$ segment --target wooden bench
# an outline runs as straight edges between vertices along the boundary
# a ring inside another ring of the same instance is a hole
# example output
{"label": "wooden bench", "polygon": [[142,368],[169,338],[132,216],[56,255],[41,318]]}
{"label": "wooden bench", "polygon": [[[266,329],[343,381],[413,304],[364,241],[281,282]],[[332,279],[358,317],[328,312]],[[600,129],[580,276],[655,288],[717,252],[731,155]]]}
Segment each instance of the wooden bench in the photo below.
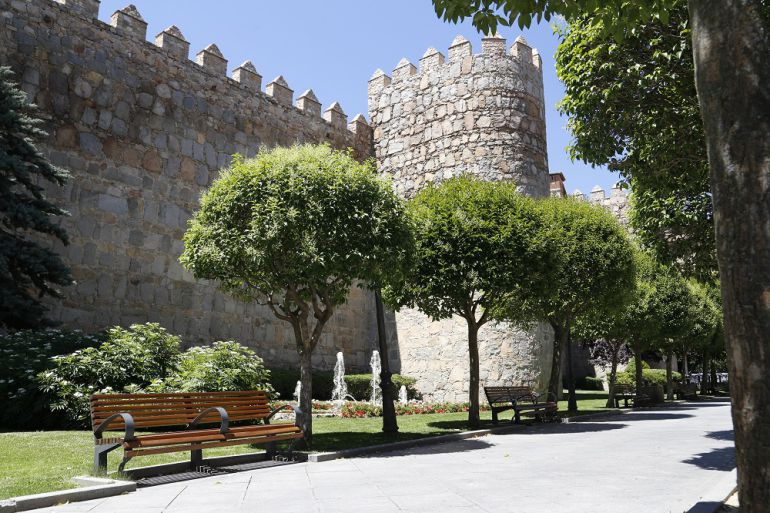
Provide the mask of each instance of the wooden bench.
{"label": "wooden bench", "polygon": [[522,414],[534,416],[543,420],[555,420],[558,407],[556,400],[552,400],[540,401],[540,397],[530,386],[485,386],[484,390],[492,413],[493,424],[498,424],[498,413],[513,409],[514,415],[511,421],[515,423],[520,423]]}
{"label": "wooden bench", "polygon": [[[291,441],[290,454],[295,440],[303,438],[302,430],[293,424],[270,424],[270,419],[280,410],[290,407],[286,405],[270,410],[266,393],[262,391],[238,391],[234,392],[122,394],[94,394],[90,401],[93,433],[95,438],[94,467],[97,472],[107,470],[107,453],[122,446],[125,454],[118,470],[123,470],[127,462],[134,457],[176,452],[190,452],[192,468],[202,465],[202,449],[242,444],[267,444],[269,456],[274,454],[276,441]],[[104,433],[108,431],[124,431],[121,437],[105,438]],[[137,434],[139,429],[153,432]]]}
{"label": "wooden bench", "polygon": [[649,401],[650,396],[642,391],[642,393],[637,393],[634,385],[622,384],[616,384],[614,391],[615,408],[620,408],[620,399],[624,400],[624,407],[629,407],[629,399],[633,400],[633,406],[637,407]]}
{"label": "wooden bench", "polygon": [[674,392],[676,397],[679,399],[684,399],[693,400],[697,399],[697,395],[698,385],[695,383],[688,383],[684,384],[678,384],[675,388]]}

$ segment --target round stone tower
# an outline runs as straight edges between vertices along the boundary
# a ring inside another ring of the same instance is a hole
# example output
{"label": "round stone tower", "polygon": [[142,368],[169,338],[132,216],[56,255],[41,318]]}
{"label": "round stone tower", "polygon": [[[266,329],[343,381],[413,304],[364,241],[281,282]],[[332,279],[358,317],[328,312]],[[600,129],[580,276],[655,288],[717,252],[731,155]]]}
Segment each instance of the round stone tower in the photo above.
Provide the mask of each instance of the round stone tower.
{"label": "round stone tower", "polygon": [[[429,182],[438,182],[467,172],[486,180],[512,180],[523,194],[541,197],[549,195],[549,176],[547,160],[542,65],[540,55],[519,36],[508,52],[505,39],[495,36],[482,39],[482,53],[474,55],[469,41],[458,35],[449,47],[448,58],[431,47],[420,60],[419,70],[406,59],[401,60],[390,77],[378,69],[369,81],[369,112],[374,133],[374,149],[380,171],[391,175],[397,191],[408,199]],[[398,355],[394,367],[404,374],[417,378],[417,388],[428,398],[441,401],[466,401],[468,392],[467,326],[459,317],[435,322],[416,310],[403,309],[395,313]],[[552,349],[550,328],[540,324],[525,332],[504,323],[488,323],[479,331],[479,343],[482,385],[509,384],[531,384],[540,390],[546,388],[550,373]]]}
{"label": "round stone tower", "polygon": [[390,77],[378,69],[369,81],[369,112],[374,132],[374,146],[380,170],[392,175],[398,191],[409,198],[427,182],[436,182],[464,173],[470,173],[487,180],[513,180],[523,193],[534,196],[547,196],[549,189],[541,57],[520,36],[507,53],[505,39],[496,36],[482,39],[482,53],[474,55],[469,41],[459,35],[449,48],[448,59],[431,47],[420,60],[420,70],[403,58]]}

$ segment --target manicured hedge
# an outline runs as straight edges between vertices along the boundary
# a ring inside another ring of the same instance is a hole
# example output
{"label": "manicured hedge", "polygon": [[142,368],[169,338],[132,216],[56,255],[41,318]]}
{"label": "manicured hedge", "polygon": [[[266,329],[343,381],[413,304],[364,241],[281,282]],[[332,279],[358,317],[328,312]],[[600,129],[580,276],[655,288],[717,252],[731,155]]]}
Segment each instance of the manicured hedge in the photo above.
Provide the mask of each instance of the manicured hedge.
{"label": "manicured hedge", "polygon": [[[300,378],[300,374],[299,369],[290,369],[274,368],[270,370],[270,376],[269,381],[280,399],[285,400],[292,400],[296,385]],[[313,399],[320,400],[330,400],[333,388],[333,372],[327,371],[317,371],[313,370]]]}
{"label": "manicured hedge", "polygon": [[[351,396],[360,401],[368,400],[371,396],[371,374],[352,374],[345,376],[348,392]],[[392,374],[394,400],[398,398],[398,394],[401,386],[405,386],[407,390],[407,395],[408,399],[421,399],[421,396],[414,386],[416,379],[398,374]]]}

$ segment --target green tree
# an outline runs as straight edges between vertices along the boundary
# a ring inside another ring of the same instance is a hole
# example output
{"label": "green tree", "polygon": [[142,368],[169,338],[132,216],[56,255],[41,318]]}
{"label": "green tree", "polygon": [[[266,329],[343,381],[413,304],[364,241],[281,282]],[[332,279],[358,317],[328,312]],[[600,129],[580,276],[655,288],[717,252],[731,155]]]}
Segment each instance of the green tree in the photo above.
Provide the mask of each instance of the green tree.
{"label": "green tree", "polygon": [[558,106],[561,112],[569,116],[568,126],[573,137],[570,149],[571,157],[595,165],[605,165],[621,174],[630,184],[633,191],[631,218],[637,236],[645,246],[653,249],[658,259],[691,274],[712,278],[716,270],[713,218],[705,140],[696,91],[686,4],[681,0],[672,11],[668,22],[653,20],[624,30],[622,40],[606,39],[591,15],[579,17],[559,29],[561,40],[556,56],[557,73],[565,88],[565,95]]}
{"label": "green tree", "polygon": [[[766,294],[770,287],[770,229],[770,123],[766,114],[770,107],[770,0],[688,0],[696,86],[706,139],[723,304],[725,337],[727,343],[739,479],[739,499],[744,513],[763,512],[770,500],[770,383],[765,379],[770,372],[770,311]],[[677,0],[558,0],[533,2],[529,0],[432,0],[438,15],[453,22],[472,16],[475,27],[486,33],[494,30],[498,23],[529,26],[532,20],[562,14],[570,21],[581,15],[592,14],[608,34],[615,33],[621,37],[623,30],[656,18],[665,23]]]}
{"label": "green tree", "polygon": [[43,296],[61,297],[61,293],[56,286],[68,286],[73,282],[69,269],[65,266],[58,254],[40,244],[40,234],[50,236],[67,245],[68,240],[66,232],[56,221],[56,217],[68,214],[48,200],[41,182],[45,181],[62,186],[70,176],[67,172],[50,164],[43,154],[35,147],[34,142],[46,136],[36,115],[36,108],[26,102],[26,95],[12,82],[13,76],[10,68],[0,66],[0,328],[35,328],[50,324],[44,318],[47,308],[40,302]]}
{"label": "green tree", "polygon": [[261,152],[253,159],[245,160],[238,155],[202,197],[200,209],[194,214],[184,238],[185,248],[180,260],[196,277],[219,280],[221,288],[242,300],[266,305],[278,319],[288,322],[293,328],[298,355],[302,387],[298,422],[305,431],[308,445],[312,436],[312,376],[311,355],[335,309],[345,301],[353,283],[379,285],[385,275],[397,274],[410,249],[411,232],[403,203],[393,192],[390,183],[378,177],[370,163],[358,163],[348,154],[323,146],[304,145]]}
{"label": "green tree", "polygon": [[431,185],[420,191],[410,203],[409,208],[414,219],[415,233],[415,251],[413,263],[402,281],[395,281],[386,291],[386,300],[396,307],[415,307],[436,321],[457,315],[467,322],[470,370],[469,375],[469,407],[468,421],[471,428],[479,426],[479,366],[478,333],[480,328],[492,319],[499,319],[506,294],[516,290],[540,291],[546,282],[553,252],[548,240],[543,237],[542,219],[533,201],[518,194],[514,184],[506,182],[485,182],[466,175],[445,181],[439,186]]}
{"label": "green tree", "polygon": [[[556,397],[561,389],[560,369],[563,350],[567,352],[567,378],[569,390],[568,409],[577,410],[574,379],[571,370],[571,327],[579,317],[606,315],[622,307],[633,289],[634,279],[633,246],[627,234],[614,217],[604,209],[579,200],[558,198],[551,198],[539,201],[545,223],[544,235],[550,242],[549,246],[554,248],[554,263],[547,277],[547,282],[537,289],[525,289],[522,302],[531,318],[548,321],[554,332],[553,357],[548,391]],[[517,311],[515,304],[509,311]]]}

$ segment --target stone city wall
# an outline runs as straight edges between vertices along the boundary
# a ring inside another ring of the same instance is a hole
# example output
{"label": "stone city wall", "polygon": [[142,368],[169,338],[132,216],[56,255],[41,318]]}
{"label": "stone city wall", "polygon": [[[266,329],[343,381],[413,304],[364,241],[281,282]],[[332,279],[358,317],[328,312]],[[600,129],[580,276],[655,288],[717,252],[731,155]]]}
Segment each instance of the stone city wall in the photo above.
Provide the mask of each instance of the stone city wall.
{"label": "stone city wall", "polygon": [[[196,280],[178,264],[184,230],[202,192],[236,152],[251,156],[262,146],[290,145],[296,142],[327,142],[338,148],[352,147],[357,158],[371,155],[371,129],[360,114],[350,122],[337,102],[324,111],[311,90],[293,100],[293,91],[281,76],[262,87],[262,78],[250,61],[237,66],[227,78],[228,62],[213,43],[188,60],[189,45],[179,29],[172,26],[157,35],[153,43],[146,41],[147,24],[132,5],[112,15],[110,24],[97,20],[99,0],[0,0],[0,64],[11,66],[29,99],[40,106],[50,136],[42,147],[56,165],[69,169],[73,176],[65,188],[52,188],[51,197],[72,213],[63,223],[72,239],[68,247],[57,246],[78,283],[66,290],[66,300],[50,302],[53,318],[70,327],[88,330],[155,320],[182,337],[189,344],[231,338],[254,348],[271,365],[289,365],[297,360],[292,330],[263,307],[241,303],[217,291],[214,283]],[[365,370],[376,334],[372,296],[354,288],[348,303],[335,314],[315,355],[316,366],[333,368],[335,352],[343,349],[351,370]]]}
{"label": "stone city wall", "polygon": [[[524,194],[543,198],[549,191],[543,88],[540,56],[520,37],[506,52],[506,41],[498,36],[483,39],[481,53],[474,55],[470,43],[459,35],[449,48],[448,59],[431,47],[421,59],[420,69],[403,59],[389,77],[379,69],[369,81],[369,112],[374,133],[374,146],[380,170],[391,175],[399,194],[410,197],[427,184],[468,172],[486,180],[513,180]],[[427,399],[445,401],[468,401],[468,347],[466,322],[458,317],[435,322],[412,308],[396,312],[397,341],[402,373],[417,378],[416,386]],[[552,348],[552,330],[543,324],[526,333],[506,324],[489,323],[479,331],[481,385],[510,384],[531,384],[541,390],[546,387],[550,375]]]}

